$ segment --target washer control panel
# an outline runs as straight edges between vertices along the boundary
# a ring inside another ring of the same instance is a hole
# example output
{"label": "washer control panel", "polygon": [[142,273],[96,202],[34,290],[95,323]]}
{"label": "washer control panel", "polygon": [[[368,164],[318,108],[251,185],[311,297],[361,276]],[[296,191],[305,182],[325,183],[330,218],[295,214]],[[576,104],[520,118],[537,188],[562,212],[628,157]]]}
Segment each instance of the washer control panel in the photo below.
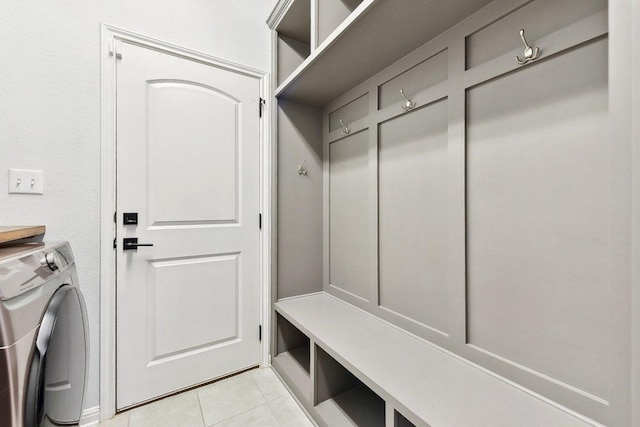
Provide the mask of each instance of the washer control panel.
{"label": "washer control panel", "polygon": [[40,286],[70,266],[74,262],[71,248],[67,242],[52,244],[41,244],[31,247],[25,245],[22,251],[18,251],[13,254],[0,259],[0,300],[5,300],[13,298]]}

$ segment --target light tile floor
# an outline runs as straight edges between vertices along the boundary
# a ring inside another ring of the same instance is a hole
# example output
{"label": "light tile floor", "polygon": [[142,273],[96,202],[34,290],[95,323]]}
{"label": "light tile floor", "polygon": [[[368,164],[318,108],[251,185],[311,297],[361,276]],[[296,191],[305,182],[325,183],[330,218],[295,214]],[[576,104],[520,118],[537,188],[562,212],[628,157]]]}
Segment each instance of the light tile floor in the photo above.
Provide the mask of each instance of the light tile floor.
{"label": "light tile floor", "polygon": [[313,425],[271,369],[264,368],[252,370],[224,380],[182,393],[121,413],[110,420],[98,425],[104,427],[207,427],[211,426],[222,427],[312,427]]}

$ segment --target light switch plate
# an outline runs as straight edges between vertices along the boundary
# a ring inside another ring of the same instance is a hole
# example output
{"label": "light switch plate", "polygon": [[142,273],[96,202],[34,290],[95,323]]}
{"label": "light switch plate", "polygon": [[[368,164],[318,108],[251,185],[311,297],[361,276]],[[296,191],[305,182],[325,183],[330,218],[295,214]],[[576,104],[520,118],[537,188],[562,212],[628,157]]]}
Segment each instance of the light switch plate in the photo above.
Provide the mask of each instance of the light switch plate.
{"label": "light switch plate", "polygon": [[44,186],[44,178],[43,171],[37,170],[9,169],[8,190],[9,194],[43,194]]}

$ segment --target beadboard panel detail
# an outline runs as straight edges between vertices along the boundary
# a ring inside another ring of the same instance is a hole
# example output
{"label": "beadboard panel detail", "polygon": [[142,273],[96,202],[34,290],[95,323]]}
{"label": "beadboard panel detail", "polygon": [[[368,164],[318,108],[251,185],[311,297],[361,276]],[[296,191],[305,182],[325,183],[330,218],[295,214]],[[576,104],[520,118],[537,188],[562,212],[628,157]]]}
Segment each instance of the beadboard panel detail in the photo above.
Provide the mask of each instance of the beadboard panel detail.
{"label": "beadboard panel detail", "polygon": [[329,148],[330,173],[329,190],[330,194],[329,205],[330,215],[329,219],[330,237],[330,282],[332,286],[364,300],[368,301],[368,260],[366,255],[370,242],[367,225],[368,211],[368,131],[364,130],[332,143]]}
{"label": "beadboard panel detail", "polygon": [[447,253],[441,250],[447,243],[447,134],[448,106],[446,100],[440,101],[395,118],[379,125],[379,291],[379,305],[442,333],[449,331],[447,303],[448,299],[446,283]]}
{"label": "beadboard panel detail", "polygon": [[[523,9],[534,8],[534,24],[554,10],[541,0],[531,2],[511,1],[512,9],[482,10],[324,106],[323,140],[325,185],[324,200],[325,291],[600,422],[606,422],[608,402],[607,387],[608,280],[608,187],[611,179],[606,161],[608,148],[607,73],[607,13],[600,0],[577,4],[571,0],[562,1],[562,16],[537,29],[542,57],[524,65],[516,63],[524,48],[504,45],[494,52],[485,45],[495,37],[522,42],[511,21]],[[345,130],[336,119],[341,112],[352,114]],[[500,186],[491,186],[492,173],[499,174]],[[548,220],[534,214],[547,212]]]}
{"label": "beadboard panel detail", "polygon": [[[602,39],[557,57],[468,90],[467,97],[467,256],[468,343],[602,398],[607,396],[607,357],[609,242],[608,233],[609,167],[607,139],[607,39]],[[544,82],[532,93],[522,81]]]}

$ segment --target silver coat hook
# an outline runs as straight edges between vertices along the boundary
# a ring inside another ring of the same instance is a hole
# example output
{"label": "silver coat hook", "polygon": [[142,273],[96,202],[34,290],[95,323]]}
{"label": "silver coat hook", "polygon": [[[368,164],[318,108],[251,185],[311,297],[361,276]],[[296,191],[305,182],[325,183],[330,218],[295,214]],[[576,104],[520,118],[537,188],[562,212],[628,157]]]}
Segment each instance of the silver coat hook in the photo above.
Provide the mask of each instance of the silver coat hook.
{"label": "silver coat hook", "polygon": [[341,131],[342,135],[348,135],[350,133],[350,129],[343,123],[342,119],[339,119],[340,124],[342,125],[344,129]]}
{"label": "silver coat hook", "polygon": [[414,101],[409,100],[404,93],[403,89],[400,89],[400,92],[403,97],[405,100],[405,102],[403,106],[401,106],[402,110],[406,112],[414,108],[415,106],[416,105],[412,102]]}
{"label": "silver coat hook", "polygon": [[300,176],[304,175],[305,177],[308,173],[308,170],[306,169],[305,164],[306,160],[304,158],[302,163],[299,167],[297,171]]}
{"label": "silver coat hook", "polygon": [[520,57],[516,55],[516,61],[520,64],[524,64],[530,61],[537,59],[540,51],[538,47],[532,48],[526,40],[524,33],[524,29],[521,29],[519,33],[523,43],[525,47],[524,54],[524,59],[520,59]]}

